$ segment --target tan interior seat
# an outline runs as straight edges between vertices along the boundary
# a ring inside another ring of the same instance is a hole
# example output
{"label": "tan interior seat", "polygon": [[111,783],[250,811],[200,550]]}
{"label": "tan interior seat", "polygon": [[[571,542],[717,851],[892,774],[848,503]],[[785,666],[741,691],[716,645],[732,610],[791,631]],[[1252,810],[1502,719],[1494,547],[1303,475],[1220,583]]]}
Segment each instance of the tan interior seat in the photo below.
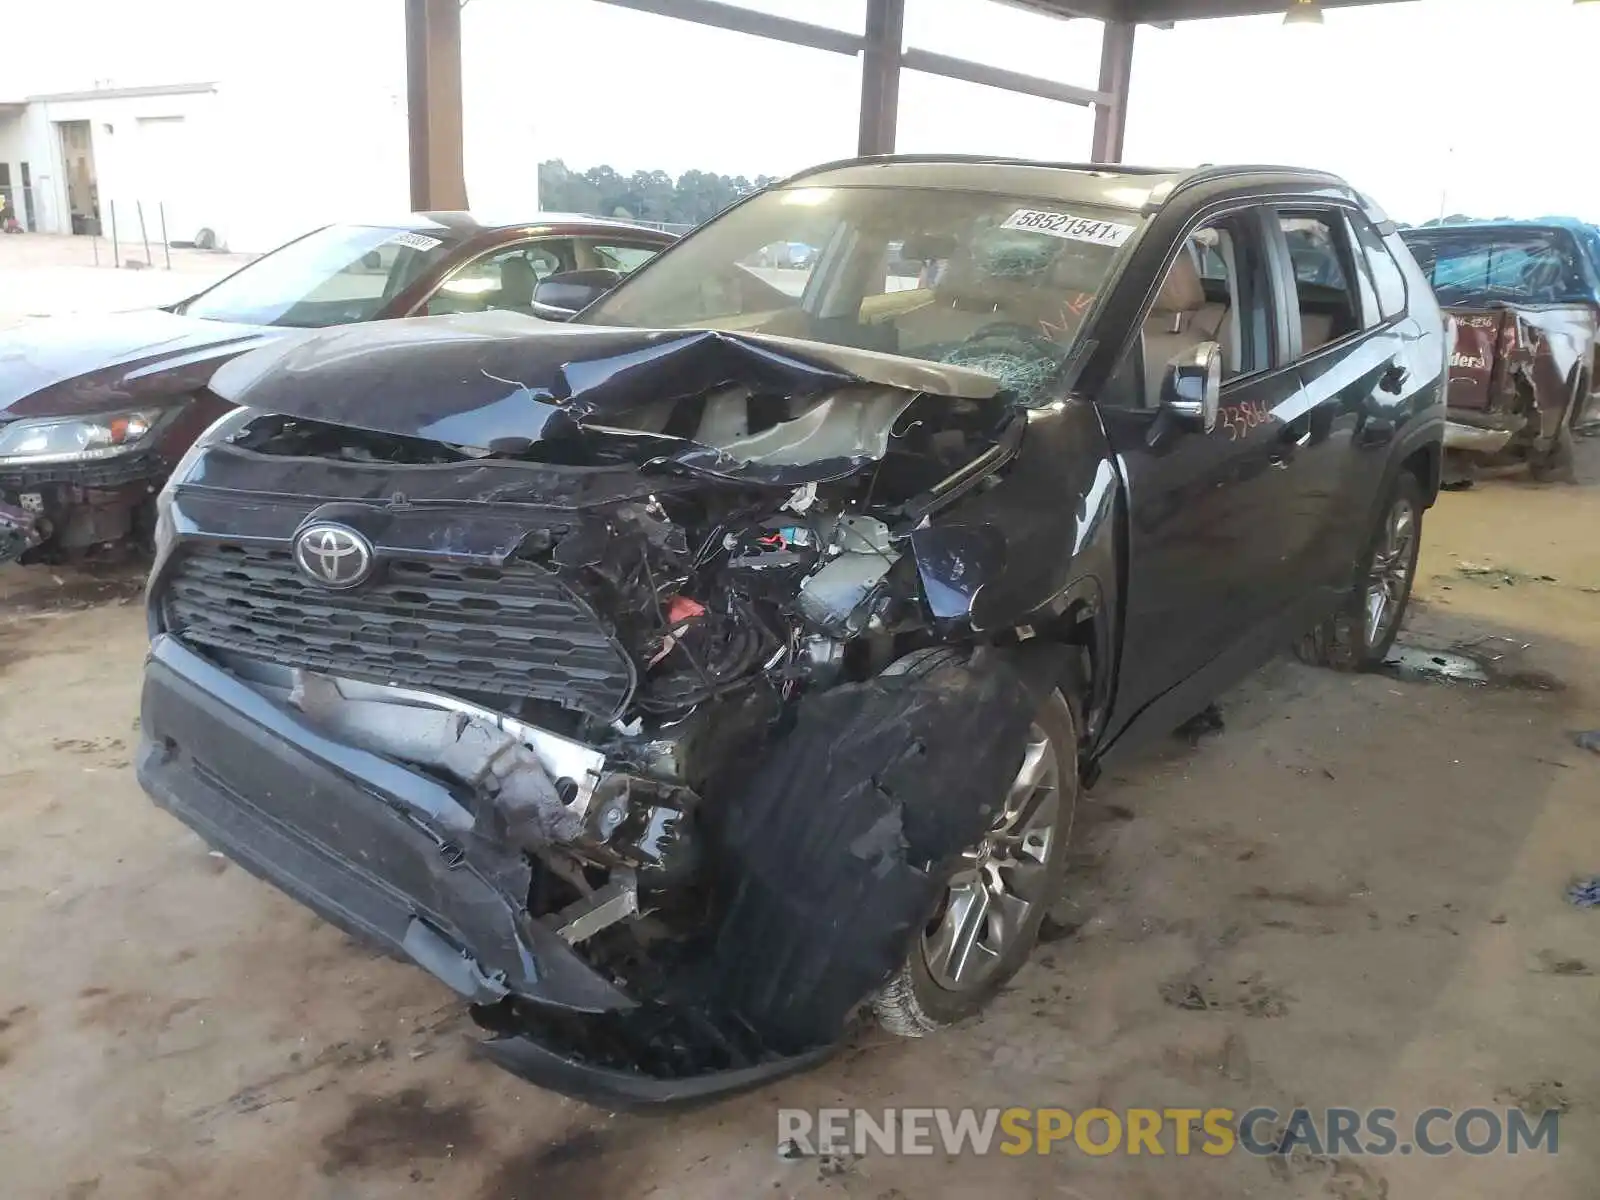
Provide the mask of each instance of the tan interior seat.
{"label": "tan interior seat", "polygon": [[968,255],[952,260],[934,288],[932,302],[903,315],[896,320],[901,352],[914,352],[926,347],[965,341],[987,325],[1020,320],[1012,310],[1016,285],[1006,285],[979,271],[976,262]]}
{"label": "tan interior seat", "polygon": [[932,302],[896,318],[901,353],[914,353],[924,347],[966,341],[984,327],[1000,323],[1015,324],[1061,345],[1071,340],[1083,311],[1073,312],[1068,302],[1090,293],[1075,276],[1084,268],[1065,253],[1047,270],[1019,278],[1006,278],[985,273],[970,255],[953,258],[932,291]]}
{"label": "tan interior seat", "polygon": [[1302,312],[1301,317],[1302,341],[1301,353],[1309,353],[1333,341],[1334,317],[1330,315]]}
{"label": "tan interior seat", "polygon": [[1210,339],[1199,328],[1198,316],[1207,304],[1199,272],[1187,247],[1179,255],[1165,279],[1143,328],[1144,366],[1147,406],[1154,407],[1159,404],[1162,384],[1167,364],[1177,355]]}
{"label": "tan interior seat", "polygon": [[1193,253],[1186,247],[1173,264],[1144,325],[1146,403],[1153,408],[1159,403],[1162,382],[1168,363],[1177,355],[1207,342],[1218,342],[1222,352],[1225,378],[1239,373],[1241,356],[1237,312],[1231,303],[1208,301]]}
{"label": "tan interior seat", "polygon": [[502,262],[499,269],[500,287],[494,307],[531,315],[534,292],[538,282],[537,276],[532,266],[521,256],[511,256]]}

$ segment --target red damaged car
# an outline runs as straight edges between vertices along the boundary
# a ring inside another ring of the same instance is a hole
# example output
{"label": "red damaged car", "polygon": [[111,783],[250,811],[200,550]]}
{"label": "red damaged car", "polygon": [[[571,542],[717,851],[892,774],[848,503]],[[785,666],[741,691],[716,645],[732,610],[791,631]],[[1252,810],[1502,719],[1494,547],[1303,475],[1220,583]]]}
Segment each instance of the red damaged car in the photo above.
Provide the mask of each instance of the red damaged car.
{"label": "red damaged car", "polygon": [[495,310],[562,319],[589,303],[676,238],[658,230],[589,217],[537,215],[512,223],[488,223],[461,211],[410,215],[392,222],[324,226],[255,261],[195,296],[166,308],[50,318],[25,323],[0,335],[0,561],[57,561],[144,544],[153,526],[155,498],[167,476],[198,434],[227,410],[205,385],[221,363],[292,332],[400,317]]}
{"label": "red damaged car", "polygon": [[1600,346],[1600,230],[1567,219],[1535,221],[1475,222],[1404,230],[1402,236],[1433,286],[1439,302],[1454,319],[1456,332],[1450,360],[1446,448],[1470,464],[1503,465],[1525,462],[1537,478],[1557,478],[1570,472],[1572,432],[1600,415],[1594,392]]}

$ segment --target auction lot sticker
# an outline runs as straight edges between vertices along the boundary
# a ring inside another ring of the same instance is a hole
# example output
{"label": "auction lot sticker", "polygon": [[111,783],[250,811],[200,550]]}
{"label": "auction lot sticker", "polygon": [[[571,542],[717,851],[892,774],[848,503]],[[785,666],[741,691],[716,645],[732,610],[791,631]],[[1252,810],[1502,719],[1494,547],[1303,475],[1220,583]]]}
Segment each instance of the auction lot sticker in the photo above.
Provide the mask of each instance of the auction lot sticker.
{"label": "auction lot sticker", "polygon": [[1111,246],[1122,246],[1135,231],[1135,226],[1099,219],[1082,217],[1067,213],[1028,209],[1018,209],[1002,223],[1001,228],[1036,232],[1065,239]]}
{"label": "auction lot sticker", "polygon": [[418,233],[412,232],[401,232],[387,239],[388,243],[405,247],[424,252],[430,251],[442,244],[441,240]]}

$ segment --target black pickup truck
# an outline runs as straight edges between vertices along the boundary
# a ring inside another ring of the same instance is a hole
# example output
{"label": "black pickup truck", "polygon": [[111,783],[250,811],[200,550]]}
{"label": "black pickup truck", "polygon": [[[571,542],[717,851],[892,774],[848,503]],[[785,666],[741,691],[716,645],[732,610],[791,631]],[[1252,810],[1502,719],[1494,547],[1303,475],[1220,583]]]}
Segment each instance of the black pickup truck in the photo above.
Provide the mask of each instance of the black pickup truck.
{"label": "black pickup truck", "polygon": [[[220,370],[210,387],[240,409],[203,435],[161,495],[138,774],[150,794],[214,845],[342,927],[424,967],[470,1001],[491,1058],[541,1084],[612,1106],[686,1100],[749,1086],[819,1060],[869,1011],[892,1032],[919,1036],[978,1011],[1021,966],[1062,883],[1076,797],[1110,756],[1172,729],[1285,644],[1313,661],[1355,670],[1387,653],[1408,602],[1424,512],[1437,496],[1443,427],[1444,321],[1386,217],[1336,177],[1267,166],[1166,172],[939,156],[834,163],[785,181],[727,210],[564,325],[456,315],[343,328],[255,351]],[[774,242],[818,247],[802,267],[762,259]]]}

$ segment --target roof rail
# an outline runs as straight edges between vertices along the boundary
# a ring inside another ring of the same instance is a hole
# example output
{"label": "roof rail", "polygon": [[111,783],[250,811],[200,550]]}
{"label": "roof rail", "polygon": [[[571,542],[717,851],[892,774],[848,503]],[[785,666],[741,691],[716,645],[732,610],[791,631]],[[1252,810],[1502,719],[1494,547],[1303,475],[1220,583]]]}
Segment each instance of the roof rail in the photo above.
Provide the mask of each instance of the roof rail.
{"label": "roof rail", "polygon": [[1007,156],[947,153],[921,153],[860,156],[834,160],[810,167],[777,181],[776,187],[829,171],[854,166],[892,163],[984,165],[1030,167],[1049,169],[1151,176],[1172,175],[1182,173],[1175,169],[1115,163],[1049,161]]}
{"label": "roof rail", "polygon": [[1263,174],[1279,174],[1314,180],[1346,188],[1350,187],[1347,181],[1333,173],[1312,169],[1276,164],[1231,164],[1219,165],[1207,164],[1194,169],[1183,176],[1174,186],[1173,193],[1195,185],[1244,175]]}

